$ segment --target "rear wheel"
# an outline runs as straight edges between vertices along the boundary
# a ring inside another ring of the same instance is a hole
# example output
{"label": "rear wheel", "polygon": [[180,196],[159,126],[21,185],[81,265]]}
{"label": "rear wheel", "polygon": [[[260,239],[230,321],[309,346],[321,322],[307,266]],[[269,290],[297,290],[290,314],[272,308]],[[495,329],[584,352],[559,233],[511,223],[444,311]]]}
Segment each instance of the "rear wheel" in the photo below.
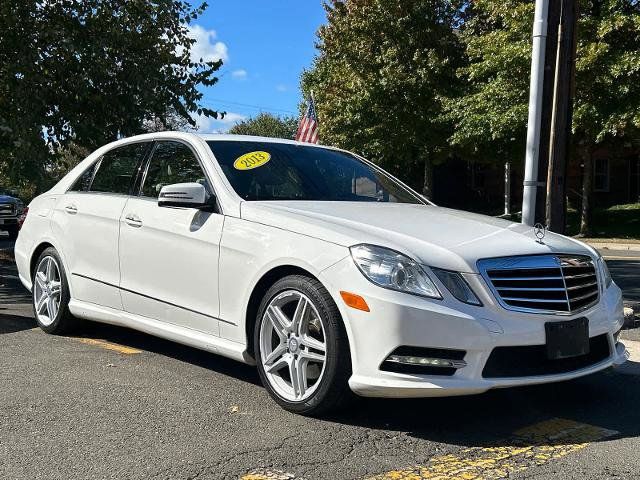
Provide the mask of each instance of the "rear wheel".
{"label": "rear wheel", "polygon": [[32,298],[35,318],[41,329],[50,334],[63,334],[73,329],[76,325],[77,320],[72,316],[68,309],[68,304],[70,299],[69,290],[64,267],[56,250],[51,247],[43,251],[38,260],[33,275]]}
{"label": "rear wheel", "polygon": [[351,372],[351,363],[347,338],[338,309],[326,289],[317,280],[303,276],[296,275],[283,278],[271,287],[262,300],[256,321],[254,340],[254,349],[259,372],[262,382],[270,394],[283,408],[296,413],[307,415],[318,415],[346,404],[351,395],[347,382]]}

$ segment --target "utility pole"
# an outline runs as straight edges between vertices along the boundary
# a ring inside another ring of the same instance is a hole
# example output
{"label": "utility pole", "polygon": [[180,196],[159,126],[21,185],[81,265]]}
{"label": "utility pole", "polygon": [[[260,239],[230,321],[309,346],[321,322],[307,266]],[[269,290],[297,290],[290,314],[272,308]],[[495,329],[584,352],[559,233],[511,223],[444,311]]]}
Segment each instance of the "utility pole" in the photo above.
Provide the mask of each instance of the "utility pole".
{"label": "utility pole", "polygon": [[550,150],[551,129],[555,82],[558,47],[558,35],[560,20],[562,0],[549,0],[547,24],[548,28],[545,51],[543,93],[539,147],[538,187],[536,197],[535,222],[545,223],[546,213],[546,190]]}
{"label": "utility pole", "polygon": [[526,153],[522,211],[522,223],[532,226],[535,222],[535,211],[537,191],[539,185],[538,174],[538,166],[540,147],[541,118],[543,103],[543,90],[545,57],[549,0],[536,0],[533,30],[532,55],[529,104],[529,111],[527,127]]}
{"label": "utility pole", "polygon": [[549,156],[546,207],[546,222],[550,230],[559,233],[564,233],[566,226],[566,174],[571,142],[571,131],[575,82],[575,65],[577,41],[577,0],[562,0],[561,15],[558,38],[558,48],[555,78]]}

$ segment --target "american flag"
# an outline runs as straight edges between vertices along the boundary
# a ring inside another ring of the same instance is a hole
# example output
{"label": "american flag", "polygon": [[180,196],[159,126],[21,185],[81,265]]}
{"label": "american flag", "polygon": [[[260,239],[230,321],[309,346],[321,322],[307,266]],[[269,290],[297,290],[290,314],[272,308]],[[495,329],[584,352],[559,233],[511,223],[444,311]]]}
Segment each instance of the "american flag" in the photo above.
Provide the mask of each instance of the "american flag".
{"label": "american flag", "polygon": [[314,143],[314,144],[318,143],[318,123],[316,111],[313,96],[309,98],[307,110],[302,118],[301,118],[296,135],[296,140],[301,142]]}

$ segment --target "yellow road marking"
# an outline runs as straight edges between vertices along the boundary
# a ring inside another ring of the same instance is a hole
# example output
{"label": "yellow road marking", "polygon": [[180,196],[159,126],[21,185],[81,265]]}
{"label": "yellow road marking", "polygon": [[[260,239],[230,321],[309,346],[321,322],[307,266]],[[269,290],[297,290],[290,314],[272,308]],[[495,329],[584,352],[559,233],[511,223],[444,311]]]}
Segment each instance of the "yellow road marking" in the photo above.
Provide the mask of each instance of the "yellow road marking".
{"label": "yellow road marking", "polygon": [[240,480],[292,480],[296,479],[300,480],[299,478],[292,474],[276,470],[262,469],[257,469],[252,471],[247,474],[242,476]]}
{"label": "yellow road marking", "polygon": [[76,337],[72,339],[79,341],[81,343],[94,346],[97,346],[104,349],[115,351],[119,353],[129,355],[142,353],[142,350],[131,347],[126,346],[113,343],[100,339],[87,338],[81,337]]}
{"label": "yellow road marking", "polygon": [[467,448],[459,454],[452,454],[430,458],[427,466],[418,466],[392,471],[373,477],[369,480],[479,480],[483,479],[492,480],[505,478],[534,466],[542,465],[554,459],[561,458],[584,448],[592,442],[614,435],[618,432],[570,420],[556,418],[538,423],[515,432],[512,438],[505,440],[505,446]]}

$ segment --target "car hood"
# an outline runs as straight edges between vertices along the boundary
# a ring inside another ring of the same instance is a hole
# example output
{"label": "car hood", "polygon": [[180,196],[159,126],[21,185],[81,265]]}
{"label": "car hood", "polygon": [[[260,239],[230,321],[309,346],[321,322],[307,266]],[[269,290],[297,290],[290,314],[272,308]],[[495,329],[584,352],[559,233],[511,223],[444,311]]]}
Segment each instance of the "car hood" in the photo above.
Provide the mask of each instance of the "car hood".
{"label": "car hood", "polygon": [[558,253],[581,254],[594,254],[587,246],[575,240],[549,232],[544,236],[543,243],[538,243],[533,227],[488,216],[428,205],[419,205],[392,203],[347,202],[268,201],[256,202],[242,202],[241,215],[243,219],[264,224],[346,246],[364,243],[379,245],[397,250],[426,265],[463,272],[477,272],[476,264],[479,259],[505,256]]}
{"label": "car hood", "polygon": [[14,197],[9,196],[5,195],[0,195],[0,203],[5,203],[14,204],[18,203],[18,199],[17,199]]}

